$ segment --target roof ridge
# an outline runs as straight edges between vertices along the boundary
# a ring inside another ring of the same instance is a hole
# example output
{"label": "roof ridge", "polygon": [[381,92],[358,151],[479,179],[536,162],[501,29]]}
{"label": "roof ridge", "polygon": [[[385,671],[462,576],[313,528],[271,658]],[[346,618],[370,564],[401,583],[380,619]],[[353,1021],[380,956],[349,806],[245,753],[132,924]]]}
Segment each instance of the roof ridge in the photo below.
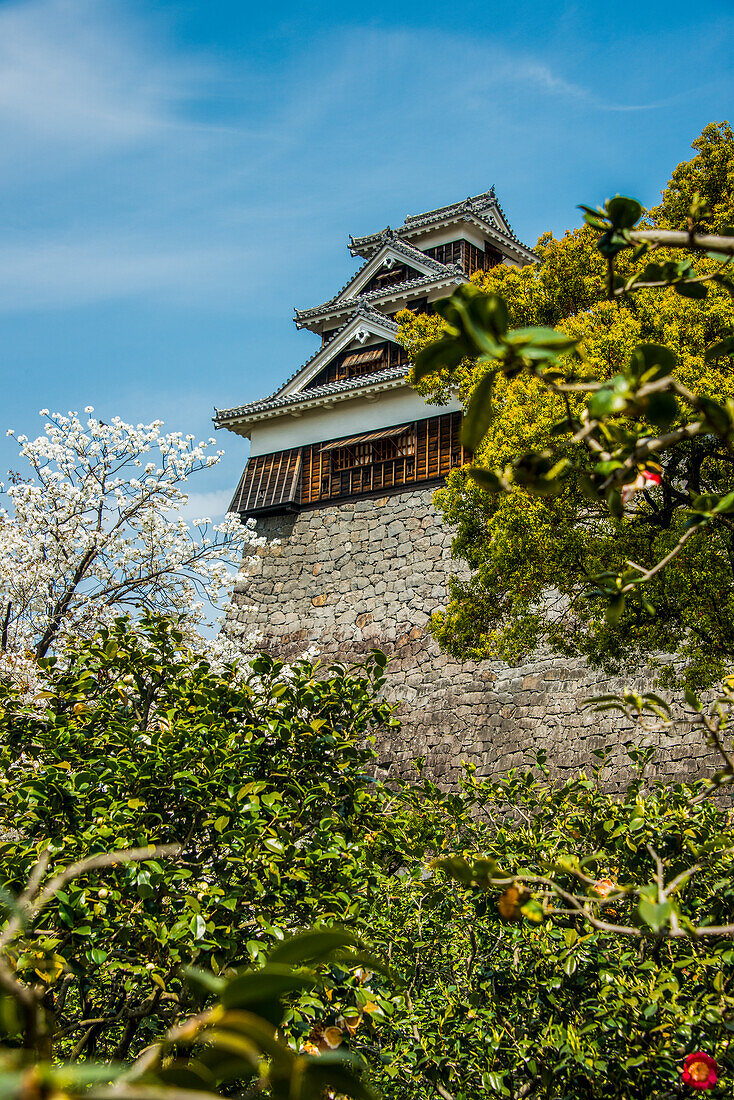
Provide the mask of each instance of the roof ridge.
{"label": "roof ridge", "polygon": [[[382,297],[388,297],[409,288],[418,289],[439,281],[443,278],[464,274],[463,270],[459,264],[444,265],[446,272],[438,272],[415,279],[401,282],[382,289],[373,290],[367,294],[343,299],[343,304],[346,308],[357,304],[361,301],[367,304]],[[330,307],[338,305],[336,301],[332,300],[320,306],[314,307],[310,310],[296,311],[296,322],[308,319],[330,311]]]}
{"label": "roof ridge", "polygon": [[[367,242],[371,242],[382,237],[389,232],[399,235],[401,230],[410,228],[426,219],[430,220],[444,215],[449,212],[463,209],[475,211],[481,211],[499,205],[493,185],[489,190],[474,196],[469,196],[465,199],[456,201],[437,208],[416,214],[406,215],[403,224],[396,230],[392,230],[390,226],[370,234],[359,237],[350,236],[350,249]],[[504,220],[504,212],[502,214]]]}
{"label": "roof ridge", "polygon": [[[472,207],[476,204],[481,209],[491,206],[496,199],[493,185],[489,190],[474,196],[469,196],[464,200],[459,200],[440,207],[417,214],[411,215],[406,215],[404,220],[405,224],[434,215],[442,214],[452,209],[464,207]],[[483,202],[480,200],[487,200]]]}
{"label": "roof ridge", "polygon": [[[388,227],[391,236],[386,238],[386,244],[389,240],[395,250],[402,253],[407,259],[413,258],[421,261],[438,273],[456,265],[447,265],[428,256],[419,249],[399,237]],[[335,304],[339,298],[351,283],[355,281],[368,265],[374,261],[376,255],[372,255],[367,259],[337,292],[331,298],[317,306],[304,310],[293,309],[296,318],[309,315],[313,310],[320,309]]]}
{"label": "roof ridge", "polygon": [[337,328],[329,339],[314,351],[312,355],[291,374],[271,396],[273,398],[277,396],[331,344],[357,316],[362,316],[367,320],[375,320],[384,326],[397,332],[397,324],[378,311],[373,309],[366,303],[361,303],[349,315],[341,326]]}
{"label": "roof ridge", "polygon": [[380,382],[405,377],[409,371],[405,364],[399,364],[370,374],[328,383],[310,390],[305,390],[278,398],[277,393],[270,397],[225,410],[216,410],[215,422],[237,418],[252,413],[263,411],[268,408],[284,407],[334,393],[354,391]]}

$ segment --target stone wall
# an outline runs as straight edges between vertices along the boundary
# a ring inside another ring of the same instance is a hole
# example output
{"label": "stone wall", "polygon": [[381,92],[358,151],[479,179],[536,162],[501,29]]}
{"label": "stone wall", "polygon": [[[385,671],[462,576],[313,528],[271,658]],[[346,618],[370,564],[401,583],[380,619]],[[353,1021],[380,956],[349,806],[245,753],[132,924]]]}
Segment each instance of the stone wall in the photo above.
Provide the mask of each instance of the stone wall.
{"label": "stone wall", "polygon": [[[617,741],[603,776],[614,787],[632,771],[623,745],[632,728],[581,708],[586,696],[619,689],[620,683],[603,679],[580,662],[544,656],[515,668],[492,662],[459,662],[442,654],[425,628],[431,612],[446,601],[448,574],[460,567],[451,557],[451,533],[442,524],[432,505],[433,489],[427,488],[374,499],[363,499],[258,521],[257,531],[273,542],[261,549],[255,570],[238,579],[227,625],[228,634],[244,638],[255,629],[265,637],[261,648],[290,659],[314,644],[323,655],[351,661],[376,646],[390,654],[387,696],[398,704],[403,725],[400,736],[379,746],[384,766],[404,774],[415,757],[425,757],[428,773],[445,785],[455,780],[461,761],[472,761],[482,775],[523,763],[529,750],[545,749],[554,775],[592,765],[591,751]],[[672,777],[683,777],[704,764],[701,737],[678,728],[675,732],[652,731],[647,743],[659,745],[657,770]]]}

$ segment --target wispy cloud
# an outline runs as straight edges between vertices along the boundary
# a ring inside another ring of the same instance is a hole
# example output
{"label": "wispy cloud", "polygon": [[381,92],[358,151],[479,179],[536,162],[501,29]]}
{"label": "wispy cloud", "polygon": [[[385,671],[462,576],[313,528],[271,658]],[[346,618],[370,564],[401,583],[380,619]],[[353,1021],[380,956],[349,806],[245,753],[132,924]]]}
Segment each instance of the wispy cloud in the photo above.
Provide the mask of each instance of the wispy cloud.
{"label": "wispy cloud", "polygon": [[46,154],[61,155],[64,148],[76,158],[122,145],[127,146],[158,136],[162,129],[176,123],[187,99],[203,75],[202,67],[192,60],[173,59],[151,49],[145,37],[125,15],[122,8],[105,0],[16,0],[0,8],[0,126],[11,135],[22,136],[27,149],[41,144]]}
{"label": "wispy cloud", "polygon": [[[215,243],[210,247],[187,247],[168,241],[137,240],[126,234],[109,234],[95,239],[47,238],[39,242],[0,246],[0,312],[33,309],[73,307],[120,298],[155,296],[167,300],[188,298],[197,293],[200,299],[207,297],[207,286],[213,282],[212,293],[218,298],[218,283],[228,274],[242,276],[243,250]],[[241,284],[242,293],[251,290],[257,279],[253,266],[252,285]]]}
{"label": "wispy cloud", "polygon": [[[172,45],[155,21],[149,23],[121,0],[13,0],[0,5],[0,197],[7,215],[0,233],[0,311],[77,306],[133,296],[236,308],[235,296],[255,310],[276,294],[303,294],[303,280],[294,258],[307,255],[316,298],[328,288],[319,284],[320,248],[334,249],[314,227],[349,223],[350,231],[370,231],[364,211],[391,202],[436,202],[452,198],[457,175],[516,159],[518,173],[533,170],[539,117],[558,101],[579,112],[650,110],[658,105],[607,103],[544,57],[491,40],[423,28],[338,27],[316,31],[294,56],[270,59],[264,71],[252,57],[239,65]],[[455,158],[439,155],[442,139],[458,150],[489,149],[460,168]],[[216,101],[227,102],[226,117],[214,107]],[[480,187],[496,181],[482,176]]]}
{"label": "wispy cloud", "polygon": [[180,513],[185,520],[191,521],[208,517],[214,523],[222,522],[233,495],[232,488],[203,492],[189,492],[187,503],[180,509]]}

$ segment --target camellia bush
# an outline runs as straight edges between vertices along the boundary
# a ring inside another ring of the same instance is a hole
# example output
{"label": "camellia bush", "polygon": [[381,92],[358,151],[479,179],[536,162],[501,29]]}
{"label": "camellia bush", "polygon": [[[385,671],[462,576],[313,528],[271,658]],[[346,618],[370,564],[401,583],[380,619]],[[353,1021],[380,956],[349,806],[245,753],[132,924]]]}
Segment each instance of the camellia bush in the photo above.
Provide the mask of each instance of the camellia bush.
{"label": "camellia bush", "polygon": [[[30,987],[11,973],[0,958],[0,983],[4,991],[2,1004],[4,1028],[14,1032],[15,1046],[0,1048],[0,1086],[5,1097],[22,1100],[39,1095],[83,1096],[95,1100],[119,1097],[141,1100],[201,1100],[244,1090],[272,1096],[278,1100],[318,1100],[325,1092],[347,1094],[355,1100],[372,1100],[373,1093],[361,1082],[360,1063],[346,1052],[321,1056],[319,1050],[297,1052],[282,1038],[287,999],[305,991],[332,992],[329,968],[349,973],[360,961],[359,945],[352,934],[335,928],[309,930],[278,944],[261,966],[221,978],[192,967],[185,969],[185,979],[201,1009],[170,1028],[128,1064],[88,1059],[81,1063],[53,1058],[58,1034],[52,1006],[43,1003],[42,989]],[[43,886],[44,865],[40,862],[15,908],[15,915],[2,934],[2,947],[10,943],[19,923],[33,919],[65,885],[77,877],[105,867],[173,854],[161,848],[111,853],[74,864]]]}
{"label": "camellia bush", "polygon": [[[32,1056],[68,1074],[68,1090],[81,1089],[85,1066],[94,1067],[97,1083],[133,1067],[115,1090],[180,1085],[228,1093],[232,1083],[193,1064],[160,1078],[172,1058],[189,1058],[176,1037],[215,1023],[206,1013],[238,975],[256,976],[291,934],[309,926],[340,929],[354,941],[284,992],[278,1032],[291,1053],[307,1060],[350,1058],[360,1080],[386,1096],[407,1097],[550,1096],[628,1098],[675,1095],[688,1056],[702,1050],[716,1062],[723,1086],[731,1081],[731,930],[712,927],[732,922],[729,815],[706,798],[708,782],[670,788],[637,779],[622,800],[604,792],[593,775],[554,786],[542,768],[482,781],[469,772],[459,790],[444,792],[417,774],[414,783],[377,781],[371,739],[396,734],[391,713],[380,697],[386,662],[379,653],[363,668],[288,666],[261,656],[247,669],[212,667],[167,620],[149,616],[136,625],[122,619],[79,644],[71,661],[46,663],[46,688],[31,702],[11,683],[3,686],[0,723],[0,881],[7,922],[0,932],[0,982],[5,993],[19,984],[42,1011],[51,1047]],[[22,1060],[22,1026],[10,1000],[0,1005],[7,1073]],[[146,1078],[138,1059],[163,1040],[161,1059]],[[654,894],[660,859],[669,898]],[[299,972],[313,963],[276,957]],[[673,908],[682,934],[669,937]],[[263,1054],[266,1070],[277,1051]]]}
{"label": "camellia bush", "polygon": [[262,959],[273,939],[321,920],[347,922],[361,911],[365,836],[379,827],[380,804],[372,796],[365,770],[373,757],[366,744],[374,731],[391,724],[388,706],[376,698],[384,657],[353,674],[338,666],[317,676],[307,663],[286,666],[262,656],[241,680],[232,668],[216,672],[205,659],[188,650],[178,629],[159,617],[145,617],[136,629],[122,619],[79,646],[68,663],[45,662],[46,689],[28,705],[12,683],[0,685],[2,716],[0,744],[0,880],[17,897],[40,858],[65,865],[111,850],[177,844],[177,859],[127,863],[108,870],[102,883],[95,874],[78,876],[55,895],[43,914],[42,934],[35,927],[14,940],[12,964],[16,973],[48,985],[66,1056],[124,1058],[178,1021],[187,1000],[180,967],[194,963],[216,975]]}

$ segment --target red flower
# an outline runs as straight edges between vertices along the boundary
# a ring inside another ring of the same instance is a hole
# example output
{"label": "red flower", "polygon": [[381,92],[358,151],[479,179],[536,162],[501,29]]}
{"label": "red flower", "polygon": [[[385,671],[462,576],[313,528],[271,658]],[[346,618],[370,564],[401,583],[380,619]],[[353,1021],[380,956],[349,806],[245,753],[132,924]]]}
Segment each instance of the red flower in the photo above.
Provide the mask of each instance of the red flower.
{"label": "red flower", "polygon": [[656,463],[650,462],[637,468],[637,476],[634,481],[627,483],[622,487],[621,494],[623,505],[633,498],[635,494],[652,486],[660,485],[662,481],[662,467]]}
{"label": "red flower", "polygon": [[697,1090],[705,1090],[713,1087],[717,1083],[719,1068],[715,1060],[708,1054],[702,1051],[698,1051],[687,1056],[684,1063],[682,1074],[684,1083]]}

